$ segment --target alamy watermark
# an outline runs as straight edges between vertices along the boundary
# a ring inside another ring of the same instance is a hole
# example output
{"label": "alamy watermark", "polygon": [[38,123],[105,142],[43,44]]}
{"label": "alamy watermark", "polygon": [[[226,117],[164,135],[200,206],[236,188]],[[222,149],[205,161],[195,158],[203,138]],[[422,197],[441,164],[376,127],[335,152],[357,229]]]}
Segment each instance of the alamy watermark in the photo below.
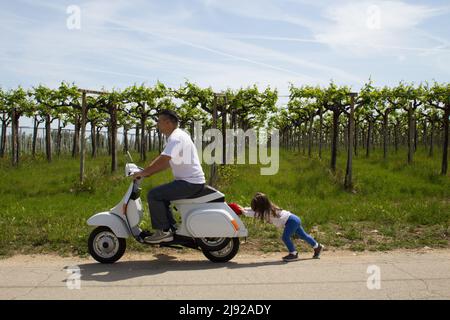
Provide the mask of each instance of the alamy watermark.
{"label": "alamy watermark", "polygon": [[[260,171],[261,175],[275,175],[279,169],[279,133],[277,129],[273,129],[272,131],[249,129],[245,131],[242,129],[225,129],[225,136],[222,131],[218,129],[207,129],[203,134],[202,121],[196,121],[194,125],[194,141],[197,151],[196,155],[191,154],[191,148],[185,144],[181,145],[177,144],[169,151],[172,156],[172,161],[176,164],[192,164],[197,156],[199,161],[209,165],[214,164],[261,164],[266,167],[261,167]],[[224,155],[224,146],[225,148],[225,158]]]}
{"label": "alamy watermark", "polygon": [[381,270],[379,266],[375,265],[369,265],[367,268],[366,273],[371,275],[367,278],[366,286],[367,285],[368,290],[377,290],[381,289]]}
{"label": "alamy watermark", "polygon": [[381,29],[381,10],[379,6],[375,5],[372,5],[367,8],[367,14],[366,25],[368,29],[373,30],[377,30]]}
{"label": "alamy watermark", "polygon": [[66,285],[69,290],[77,289],[77,290],[81,289],[81,271],[79,267],[77,266],[71,266],[66,269],[66,271],[69,275],[66,281]]}
{"label": "alamy watermark", "polygon": [[66,25],[69,30],[77,30],[81,29],[81,10],[79,6],[75,5],[71,5],[67,7],[66,12],[69,15],[66,20]]}

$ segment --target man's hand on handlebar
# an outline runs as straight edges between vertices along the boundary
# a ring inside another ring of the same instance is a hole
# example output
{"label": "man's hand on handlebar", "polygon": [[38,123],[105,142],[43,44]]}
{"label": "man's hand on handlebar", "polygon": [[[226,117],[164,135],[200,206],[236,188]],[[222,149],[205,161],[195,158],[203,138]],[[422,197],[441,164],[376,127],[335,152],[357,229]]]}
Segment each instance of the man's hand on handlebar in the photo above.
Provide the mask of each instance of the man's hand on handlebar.
{"label": "man's hand on handlebar", "polygon": [[130,177],[134,178],[132,179],[134,180],[138,180],[145,177],[146,176],[142,173],[144,172],[137,172],[133,174]]}

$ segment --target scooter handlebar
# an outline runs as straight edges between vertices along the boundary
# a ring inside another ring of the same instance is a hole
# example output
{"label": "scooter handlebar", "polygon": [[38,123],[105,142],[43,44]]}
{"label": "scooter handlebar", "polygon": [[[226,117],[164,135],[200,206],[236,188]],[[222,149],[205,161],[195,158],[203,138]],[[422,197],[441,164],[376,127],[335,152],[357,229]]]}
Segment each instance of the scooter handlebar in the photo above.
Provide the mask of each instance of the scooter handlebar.
{"label": "scooter handlebar", "polygon": [[130,177],[134,174],[142,171],[131,171],[127,173],[129,174],[126,176]]}
{"label": "scooter handlebar", "polygon": [[[127,164],[126,167],[126,175],[127,177],[131,177],[133,174],[141,172],[145,169],[140,167],[139,167],[134,164]],[[142,180],[141,178],[136,178],[138,179],[134,179],[134,182],[139,185]]]}

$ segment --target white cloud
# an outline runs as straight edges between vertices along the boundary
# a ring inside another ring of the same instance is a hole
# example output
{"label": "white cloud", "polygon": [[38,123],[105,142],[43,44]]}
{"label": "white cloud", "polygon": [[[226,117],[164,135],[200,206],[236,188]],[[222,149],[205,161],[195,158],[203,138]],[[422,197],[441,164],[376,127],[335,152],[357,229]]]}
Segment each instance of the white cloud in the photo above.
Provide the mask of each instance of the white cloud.
{"label": "white cloud", "polygon": [[[39,7],[52,18],[43,20],[39,15],[23,17],[19,14],[6,10],[0,11],[0,19],[7,16],[9,23],[0,23],[4,50],[0,50],[0,59],[9,65],[0,68],[3,77],[1,81],[28,76],[29,81],[46,79],[53,83],[59,80],[75,81],[81,85],[95,88],[121,86],[144,81],[150,84],[158,79],[172,86],[182,84],[186,78],[203,85],[221,89],[259,83],[263,86],[270,84],[286,92],[288,82],[318,84],[326,84],[332,77],[336,82],[353,85],[362,83],[370,75],[367,71],[353,68],[340,62],[339,52],[369,55],[373,53],[393,54],[405,64],[409,61],[410,55],[404,49],[423,54],[427,53],[420,46],[427,45],[435,51],[436,43],[440,46],[439,50],[445,50],[449,43],[435,36],[431,36],[419,29],[420,23],[437,14],[435,9],[426,6],[408,5],[399,1],[395,2],[383,1],[376,2],[382,10],[381,29],[367,30],[363,12],[371,2],[340,1],[338,6],[335,1],[319,2],[304,0],[270,1],[266,0],[230,1],[204,1],[207,10],[217,10],[231,14],[243,19],[260,19],[273,23],[282,22],[292,30],[299,33],[299,37],[289,36],[230,34],[218,31],[214,32],[205,25],[197,22],[206,14],[196,5],[189,6],[181,4],[164,6],[160,2],[134,1],[92,1],[80,2],[82,18],[80,31],[70,31],[65,27],[66,7],[50,1],[28,2],[29,6]],[[293,41],[299,42],[299,46],[293,51],[286,49],[283,42],[273,46],[270,40]],[[310,10],[322,11],[322,16],[307,14],[300,9],[305,3]],[[318,53],[303,51],[303,46],[314,45]]]}
{"label": "white cloud", "polygon": [[306,1],[284,1],[262,0],[229,0],[225,1],[221,0],[201,0],[205,6],[212,9],[216,9],[243,17],[275,21],[281,21],[302,27],[309,28],[315,27],[318,22],[303,13],[299,4],[318,5],[314,2]]}
{"label": "white cloud", "polygon": [[[418,54],[432,54],[444,52],[449,48],[449,42],[436,36],[419,29],[420,24],[435,16],[449,13],[450,7],[441,7],[411,4],[402,1],[352,0],[333,1],[287,0],[282,1],[256,0],[238,1],[202,0],[205,6],[244,17],[272,21],[277,21],[307,28],[310,32],[308,37],[303,29],[299,29],[299,36],[248,35],[232,35],[233,38],[239,38],[323,44],[335,50],[335,53],[351,54],[357,56],[365,56],[373,54],[391,55],[399,57],[406,51]],[[311,11],[315,12],[313,20],[311,17]]]}
{"label": "white cloud", "polygon": [[[285,52],[250,43],[244,39],[236,40],[214,32],[197,28],[189,28],[187,22],[192,18],[193,10],[178,6],[175,11],[172,7],[169,14],[162,14],[163,9],[157,7],[154,3],[117,1],[111,2],[102,1],[81,3],[81,30],[68,31],[65,27],[65,7],[49,2],[38,3],[52,15],[61,15],[59,19],[50,19],[37,26],[30,22],[27,27],[10,26],[8,30],[8,50],[0,54],[0,59],[14,63],[21,72],[28,72],[30,79],[40,78],[46,73],[52,82],[59,76],[61,80],[83,80],[82,85],[90,85],[97,81],[97,87],[104,85],[109,86],[121,76],[125,79],[119,82],[141,82],[147,77],[149,83],[162,78],[166,82],[181,83],[187,78],[215,87],[226,87],[226,83],[233,86],[248,85],[258,82],[281,86],[285,89],[290,81],[322,83],[332,78],[356,82],[359,78],[344,70],[313,61]],[[8,26],[0,25],[3,30]],[[8,68],[11,75],[13,68]],[[30,2],[31,7],[37,5]],[[20,43],[14,40],[20,38]]]}
{"label": "white cloud", "polygon": [[436,40],[426,36],[417,27],[426,20],[443,12],[438,9],[426,6],[409,4],[399,1],[352,1],[344,4],[334,5],[326,8],[323,15],[329,22],[313,30],[314,38],[320,42],[325,43],[338,50],[344,48],[354,54],[368,54],[373,53],[377,54],[398,55],[400,51],[423,51],[428,48],[432,49],[436,44]]}

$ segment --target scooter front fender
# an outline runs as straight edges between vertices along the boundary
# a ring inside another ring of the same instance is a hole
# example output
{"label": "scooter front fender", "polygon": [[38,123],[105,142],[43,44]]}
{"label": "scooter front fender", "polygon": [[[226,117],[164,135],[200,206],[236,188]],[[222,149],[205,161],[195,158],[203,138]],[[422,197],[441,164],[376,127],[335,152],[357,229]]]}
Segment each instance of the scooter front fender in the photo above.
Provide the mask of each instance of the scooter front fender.
{"label": "scooter front fender", "polygon": [[116,215],[110,212],[102,212],[94,215],[87,220],[87,224],[93,226],[106,226],[110,228],[118,238],[129,238],[130,234],[125,221]]}

